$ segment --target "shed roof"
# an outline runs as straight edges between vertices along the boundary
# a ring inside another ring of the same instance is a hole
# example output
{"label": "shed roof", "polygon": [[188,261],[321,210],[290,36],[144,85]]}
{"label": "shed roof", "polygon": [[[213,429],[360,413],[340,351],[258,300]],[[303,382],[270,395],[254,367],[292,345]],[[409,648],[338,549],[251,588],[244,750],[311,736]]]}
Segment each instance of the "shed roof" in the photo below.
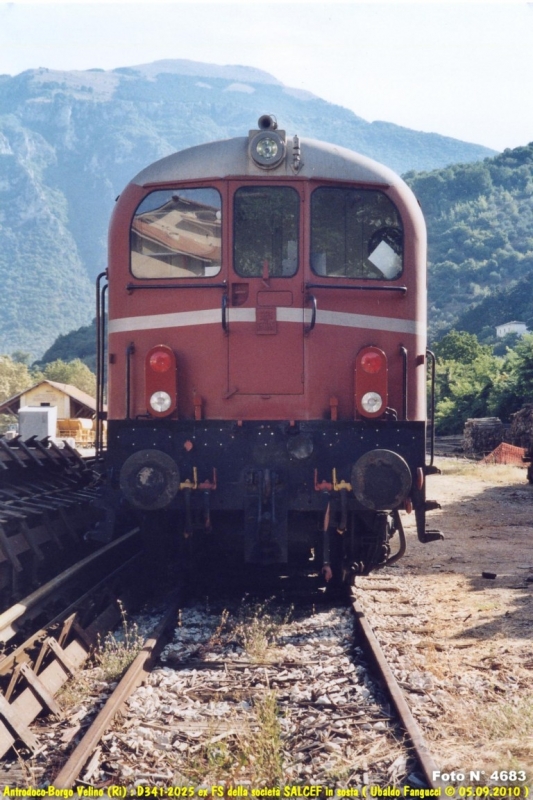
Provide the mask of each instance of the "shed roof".
{"label": "shed roof", "polygon": [[72,385],[57,382],[49,380],[43,380],[36,384],[23,390],[0,404],[0,413],[11,413],[16,415],[20,408],[22,396],[28,392],[44,384],[48,384],[68,396],[75,401],[75,416],[85,417],[89,416],[93,416],[96,410],[96,400],[92,396]]}

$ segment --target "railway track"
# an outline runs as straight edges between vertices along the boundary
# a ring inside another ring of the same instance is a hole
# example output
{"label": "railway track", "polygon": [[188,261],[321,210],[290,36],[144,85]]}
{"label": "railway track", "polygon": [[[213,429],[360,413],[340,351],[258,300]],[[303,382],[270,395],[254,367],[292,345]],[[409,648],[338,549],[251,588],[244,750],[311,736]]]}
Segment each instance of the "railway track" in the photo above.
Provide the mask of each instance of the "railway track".
{"label": "railway track", "polygon": [[[56,755],[57,765],[45,775],[52,785],[63,790],[80,783],[98,788],[114,784],[134,789],[140,785],[166,790],[178,785],[195,794],[204,784],[226,793],[229,786],[238,787],[242,797],[254,787],[317,785],[348,792],[363,785],[433,787],[433,764],[418,726],[407,708],[402,693],[395,682],[357,601],[353,608],[308,608],[295,611],[293,621],[283,621],[271,601],[214,613],[198,604],[178,612],[179,601],[173,602],[135,662],[68,757]],[[368,647],[381,676],[370,673]],[[156,658],[170,629],[172,640]]]}

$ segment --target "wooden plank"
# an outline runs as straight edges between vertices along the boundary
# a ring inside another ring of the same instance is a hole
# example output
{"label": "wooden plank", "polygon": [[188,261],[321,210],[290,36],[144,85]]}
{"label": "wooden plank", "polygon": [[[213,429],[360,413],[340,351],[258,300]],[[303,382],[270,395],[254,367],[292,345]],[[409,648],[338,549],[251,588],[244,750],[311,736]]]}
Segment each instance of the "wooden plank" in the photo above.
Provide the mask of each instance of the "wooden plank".
{"label": "wooden plank", "polygon": [[[32,689],[27,687],[9,706],[22,726],[27,728],[43,709],[44,703],[39,700]],[[64,667],[55,660],[40,673],[39,677],[49,693],[55,696],[64,683],[69,679]],[[70,664],[79,669],[88,656],[88,652],[80,642],[74,640],[64,650]],[[0,720],[0,759],[12,746],[16,740],[9,727]]]}

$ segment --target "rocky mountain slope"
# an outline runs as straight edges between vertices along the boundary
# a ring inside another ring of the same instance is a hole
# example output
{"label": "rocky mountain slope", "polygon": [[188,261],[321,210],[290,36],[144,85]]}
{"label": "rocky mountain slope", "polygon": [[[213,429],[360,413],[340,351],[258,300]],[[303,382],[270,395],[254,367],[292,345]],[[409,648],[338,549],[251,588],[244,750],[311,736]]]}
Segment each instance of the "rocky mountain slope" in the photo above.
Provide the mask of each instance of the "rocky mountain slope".
{"label": "rocky mountain slope", "polygon": [[186,61],[165,61],[110,71],[97,70],[63,72],[44,69],[30,70],[16,76],[0,75],[0,283],[4,305],[0,319],[0,353],[23,349],[39,357],[58,335],[88,323],[94,314],[94,277],[105,267],[107,226],[114,200],[131,177],[147,164],[174,151],[210,140],[245,134],[263,113],[273,113],[289,132],[342,144],[385,163],[401,173],[410,170],[430,170],[459,162],[473,162],[492,154],[488,149],[434,134],[421,133],[384,122],[369,123],[344,108],[333,105],[311,94],[287,87],[266,73],[246,67],[223,67]]}

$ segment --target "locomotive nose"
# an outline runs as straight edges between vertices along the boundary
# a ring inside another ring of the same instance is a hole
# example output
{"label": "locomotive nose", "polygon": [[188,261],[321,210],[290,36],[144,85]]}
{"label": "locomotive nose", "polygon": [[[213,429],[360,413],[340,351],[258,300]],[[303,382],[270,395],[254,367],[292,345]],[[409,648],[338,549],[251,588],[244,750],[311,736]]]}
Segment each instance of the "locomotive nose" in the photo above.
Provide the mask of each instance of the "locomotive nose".
{"label": "locomotive nose", "polygon": [[383,449],[377,449],[368,452],[361,456],[352,468],[351,479],[351,484],[357,500],[366,508],[376,511],[382,511],[391,510],[400,506],[410,493],[412,484],[412,478],[410,469],[406,461],[398,454],[392,451]]}
{"label": "locomotive nose", "polygon": [[172,458],[161,450],[147,449],[132,454],[124,463],[120,472],[120,486],[125,496],[132,506],[139,509],[148,510],[162,509],[169,505],[179,489],[180,479],[178,466]]}

